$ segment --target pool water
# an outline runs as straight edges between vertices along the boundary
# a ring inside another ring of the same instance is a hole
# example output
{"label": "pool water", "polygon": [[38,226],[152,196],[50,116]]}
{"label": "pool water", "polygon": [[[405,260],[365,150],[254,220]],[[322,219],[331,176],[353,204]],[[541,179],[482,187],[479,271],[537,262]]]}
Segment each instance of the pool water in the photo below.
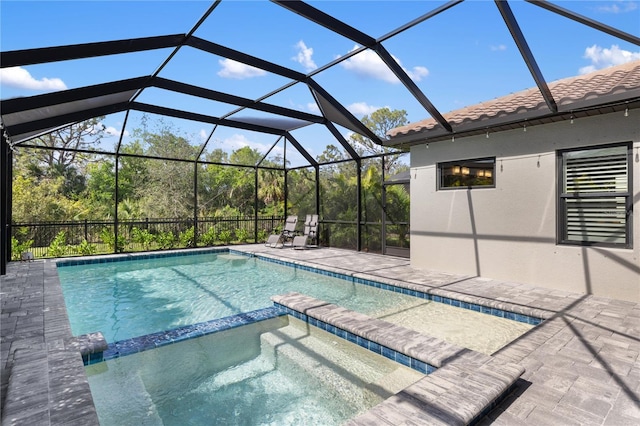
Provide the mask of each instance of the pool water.
{"label": "pool water", "polygon": [[58,271],[66,303],[73,334],[78,335],[101,331],[109,343],[272,306],[271,296],[294,291],[437,337],[454,344],[490,354],[532,328],[530,325],[414,297],[265,261],[256,258],[228,253],[206,253],[193,255],[58,267]]}
{"label": "pool water", "polygon": [[330,334],[291,318],[281,317],[234,329],[85,367],[101,425],[302,425],[339,425],[425,376],[417,372]]}
{"label": "pool water", "polygon": [[271,296],[296,291],[367,314],[384,313],[415,304],[416,298],[309,272],[240,255],[207,253],[199,255],[168,257],[130,261],[59,267],[58,271],[73,333],[77,335],[98,331],[102,332],[108,343],[272,306]]}

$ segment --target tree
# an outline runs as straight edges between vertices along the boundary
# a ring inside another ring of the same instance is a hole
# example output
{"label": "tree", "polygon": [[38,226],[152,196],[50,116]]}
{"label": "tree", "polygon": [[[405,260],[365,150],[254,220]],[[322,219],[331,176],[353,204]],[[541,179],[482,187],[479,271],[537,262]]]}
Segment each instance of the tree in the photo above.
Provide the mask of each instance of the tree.
{"label": "tree", "polygon": [[61,179],[45,179],[38,182],[32,177],[17,175],[13,181],[12,218],[14,222],[36,222],[57,221],[81,218],[86,211],[86,209],[80,201],[74,201],[59,195],[62,184]]}
{"label": "tree", "polygon": [[34,139],[33,144],[39,146],[45,147],[49,149],[33,150],[41,166],[47,169],[51,169],[55,167],[59,170],[64,170],[69,167],[73,166],[77,168],[81,168],[79,165],[83,163],[84,155],[81,151],[87,151],[96,150],[99,146],[104,135],[105,127],[101,122],[105,117],[98,117],[71,125]]}
{"label": "tree", "polygon": [[[123,165],[130,166],[125,174],[123,181],[124,192],[120,195],[120,203],[126,198],[137,201],[135,210],[147,217],[161,217],[182,218],[192,216],[194,203],[193,172],[195,167],[190,162],[153,159],[140,159],[133,157],[123,157]],[[198,148],[190,144],[186,136],[180,136],[172,126],[159,119],[154,129],[150,129],[145,119],[142,129],[133,130],[134,141],[124,149],[137,153],[142,149],[143,153],[150,156],[169,159],[195,159]]]}
{"label": "tree", "polygon": [[[385,107],[373,112],[370,116],[366,115],[361,119],[362,123],[381,139],[386,139],[386,133],[397,127],[408,124],[407,114],[405,110],[391,110]],[[394,153],[399,151],[395,149],[381,146],[365,136],[356,133],[350,134],[350,140],[354,143],[354,147],[359,154],[363,156],[384,153]],[[384,165],[384,171],[386,176],[397,173],[396,169],[399,162],[399,156],[391,155],[386,157]]]}
{"label": "tree", "polygon": [[256,150],[247,146],[234,151],[230,154],[220,149],[216,149],[208,153],[205,157],[205,161],[219,164],[207,164],[198,168],[198,200],[199,214],[203,216],[218,215],[222,212],[235,212],[241,215],[253,214],[254,198],[255,169],[251,167],[236,167],[231,164],[244,164],[253,166],[260,160],[261,154]]}

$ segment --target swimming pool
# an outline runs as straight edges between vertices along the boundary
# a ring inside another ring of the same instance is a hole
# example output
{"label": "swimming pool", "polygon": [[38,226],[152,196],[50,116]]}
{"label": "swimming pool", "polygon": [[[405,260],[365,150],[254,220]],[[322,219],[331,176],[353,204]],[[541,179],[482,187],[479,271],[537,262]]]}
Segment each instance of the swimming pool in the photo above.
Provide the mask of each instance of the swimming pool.
{"label": "swimming pool", "polygon": [[194,425],[217,424],[250,425],[338,425],[359,414],[425,376],[424,375],[314,327],[310,327],[294,318],[281,317],[89,366],[86,370],[101,425]]}
{"label": "swimming pool", "polygon": [[296,291],[356,311],[415,329],[458,345],[486,353],[491,353],[530,329],[532,326],[395,292],[269,262],[253,257],[225,252],[207,252],[197,254],[57,267],[74,335],[101,331],[109,343],[271,306],[270,296]]}

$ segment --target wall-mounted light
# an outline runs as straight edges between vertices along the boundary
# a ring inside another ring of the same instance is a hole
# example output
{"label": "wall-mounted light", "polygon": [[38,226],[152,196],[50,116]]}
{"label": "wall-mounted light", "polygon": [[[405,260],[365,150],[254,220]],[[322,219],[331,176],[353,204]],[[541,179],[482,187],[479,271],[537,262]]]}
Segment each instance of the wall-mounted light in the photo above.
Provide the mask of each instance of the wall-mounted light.
{"label": "wall-mounted light", "polygon": [[485,176],[485,172],[484,170],[480,170],[477,172],[477,176],[479,177],[483,177]]}
{"label": "wall-mounted light", "polygon": [[570,119],[570,124],[573,124],[574,122],[574,116],[575,115],[571,114]]}
{"label": "wall-mounted light", "polygon": [[526,132],[527,130],[526,122],[523,127],[523,131]]}
{"label": "wall-mounted light", "polygon": [[489,132],[487,129],[486,133],[486,137],[488,140],[489,136]]}
{"label": "wall-mounted light", "polygon": [[429,143],[426,143],[425,146],[426,149],[430,148],[429,147]]}
{"label": "wall-mounted light", "polygon": [[453,134],[451,140],[453,142],[455,141],[455,137]]}
{"label": "wall-mounted light", "polygon": [[485,170],[484,173],[484,177],[491,178],[492,176],[492,171],[490,170]]}
{"label": "wall-mounted light", "polygon": [[629,107],[625,108],[624,116],[627,117],[628,117],[629,113],[628,112],[628,108]]}
{"label": "wall-mounted light", "polygon": [[461,170],[460,166],[453,166],[452,169],[452,173],[455,174],[460,174]]}
{"label": "wall-mounted light", "polygon": [[468,167],[462,167],[461,169],[461,173],[464,175],[469,175],[470,173],[470,171]]}

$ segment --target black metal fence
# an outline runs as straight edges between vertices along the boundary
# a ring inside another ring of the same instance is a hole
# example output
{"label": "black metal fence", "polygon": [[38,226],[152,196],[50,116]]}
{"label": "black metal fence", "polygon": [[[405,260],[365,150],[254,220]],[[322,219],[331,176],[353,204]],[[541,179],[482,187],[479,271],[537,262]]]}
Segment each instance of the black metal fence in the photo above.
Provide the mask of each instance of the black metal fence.
{"label": "black metal fence", "polygon": [[[284,216],[258,216],[257,223],[255,216],[232,216],[191,219],[151,218],[118,221],[116,238],[116,223],[112,221],[93,221],[89,220],[29,223],[13,223],[11,227],[12,251],[11,256],[13,260],[20,260],[22,252],[31,252],[34,258],[54,257],[118,253],[223,245],[264,242],[270,234],[279,232],[284,222]],[[353,221],[324,220],[319,223],[319,245],[357,250],[357,223]],[[362,223],[363,250],[381,253],[381,223]]]}
{"label": "black metal fence", "polygon": [[15,223],[11,224],[12,250],[12,260],[20,259],[22,253],[26,251],[31,252],[35,258],[139,251],[261,242],[283,225],[284,218],[279,216],[259,216],[256,223],[255,216],[235,216],[231,217],[216,217],[192,219],[150,219],[118,220],[116,237],[116,223],[112,221],[93,221],[87,220],[75,221],[27,223]]}

